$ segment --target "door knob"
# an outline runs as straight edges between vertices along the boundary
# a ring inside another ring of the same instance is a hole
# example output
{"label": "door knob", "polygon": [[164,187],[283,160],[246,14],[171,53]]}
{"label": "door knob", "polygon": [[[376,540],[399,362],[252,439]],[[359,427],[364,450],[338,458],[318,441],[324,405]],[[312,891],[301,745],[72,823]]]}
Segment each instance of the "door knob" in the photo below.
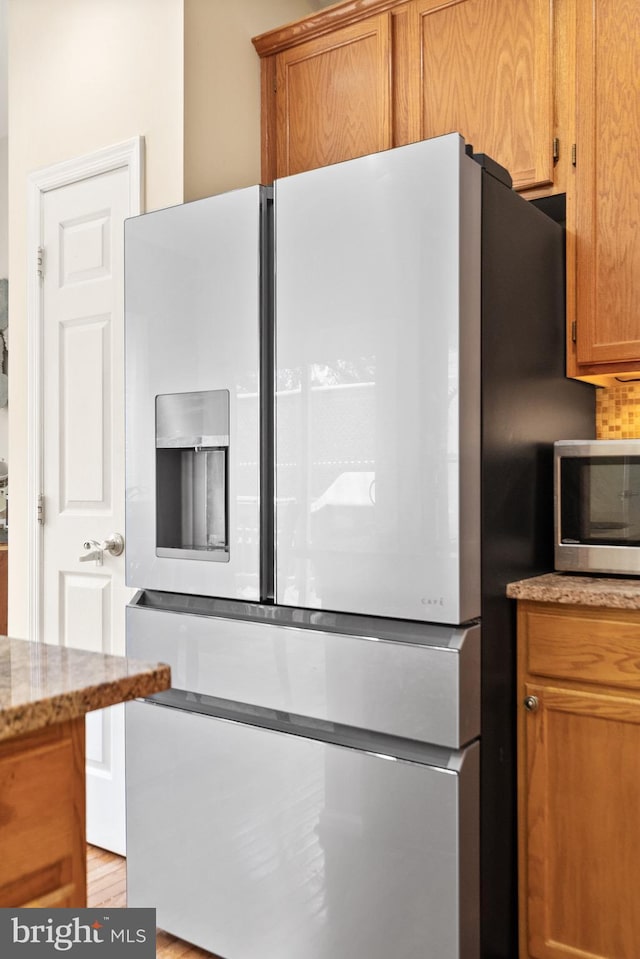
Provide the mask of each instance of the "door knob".
{"label": "door knob", "polygon": [[124,539],[122,535],[118,533],[112,533],[104,541],[89,540],[84,542],[83,548],[90,551],[79,558],[81,562],[95,561],[98,565],[102,565],[102,555],[105,550],[112,555],[117,556],[121,555],[124,549]]}
{"label": "door knob", "polygon": [[539,702],[538,697],[532,695],[528,695],[524,700],[524,705],[527,710],[531,712],[536,712],[539,706]]}

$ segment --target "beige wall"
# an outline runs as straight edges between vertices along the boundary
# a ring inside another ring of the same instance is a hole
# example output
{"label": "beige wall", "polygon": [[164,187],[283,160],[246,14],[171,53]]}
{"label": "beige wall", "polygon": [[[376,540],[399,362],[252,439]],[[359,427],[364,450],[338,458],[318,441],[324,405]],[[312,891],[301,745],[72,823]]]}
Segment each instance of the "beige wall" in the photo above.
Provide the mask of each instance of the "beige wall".
{"label": "beige wall", "polygon": [[257,182],[260,175],[259,62],[250,37],[298,18],[326,4],[326,0],[9,0],[9,259],[11,338],[9,425],[9,458],[11,483],[9,573],[9,630],[16,637],[26,636],[28,619],[27,510],[36,508],[26,500],[27,473],[26,210],[26,182],[29,172],[143,134],[146,144],[146,209],[151,209]]}
{"label": "beige wall", "polygon": [[104,147],[141,134],[146,140],[146,204],[148,209],[181,201],[183,182],[183,0],[9,0],[9,274],[11,339],[9,418],[9,464],[11,469],[9,575],[9,632],[16,637],[27,636],[28,602],[27,510],[35,507],[26,501],[27,472],[26,443],[27,432],[26,251],[26,181],[30,171]]}
{"label": "beige wall", "polygon": [[31,170],[80,155],[139,134],[145,135],[147,151],[147,208],[182,200],[183,52],[183,0],[9,0],[10,189],[13,195],[19,179]]}
{"label": "beige wall", "polygon": [[[0,278],[6,278],[8,274],[8,179],[7,174],[8,152],[8,142],[7,137],[0,137]],[[0,407],[0,460],[8,461],[8,406]]]}
{"label": "beige wall", "polygon": [[185,132],[184,141],[185,199],[194,199],[260,182],[260,62],[251,42],[251,37],[304,16],[319,8],[317,0],[185,0]]}

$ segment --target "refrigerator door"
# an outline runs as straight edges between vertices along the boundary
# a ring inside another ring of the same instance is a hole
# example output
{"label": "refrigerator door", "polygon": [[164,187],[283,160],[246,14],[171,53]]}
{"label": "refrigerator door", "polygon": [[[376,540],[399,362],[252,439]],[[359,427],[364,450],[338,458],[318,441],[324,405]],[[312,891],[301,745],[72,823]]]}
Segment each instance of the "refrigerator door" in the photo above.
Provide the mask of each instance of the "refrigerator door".
{"label": "refrigerator door", "polygon": [[126,565],[128,585],[191,593],[255,599],[259,597],[260,368],[261,232],[264,228],[266,198],[261,188],[255,187],[128,219],[125,232],[126,401]]}
{"label": "refrigerator door", "polygon": [[275,190],[276,244],[276,601],[281,604],[457,624],[480,615],[479,491],[480,487],[480,250],[481,168],[465,153],[464,142],[453,134],[276,181]]}
{"label": "refrigerator door", "polygon": [[127,890],[129,907],[155,906],[159,926],[218,955],[242,959],[478,959],[478,743],[444,757],[442,766],[404,759],[147,702],[127,703]]}

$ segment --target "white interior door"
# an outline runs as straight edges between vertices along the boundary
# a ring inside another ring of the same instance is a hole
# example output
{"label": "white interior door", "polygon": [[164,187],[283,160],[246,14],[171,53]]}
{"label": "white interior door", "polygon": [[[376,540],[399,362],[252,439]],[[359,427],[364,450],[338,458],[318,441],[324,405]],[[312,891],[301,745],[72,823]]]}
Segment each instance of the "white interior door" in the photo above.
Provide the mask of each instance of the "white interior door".
{"label": "white interior door", "polygon": [[[130,214],[130,173],[125,166],[42,192],[42,357],[43,495],[44,515],[41,576],[41,637],[46,642],[116,654],[125,653],[125,606],[132,592],[124,587],[124,557],[83,546],[88,541],[103,542],[114,533],[124,534],[123,220]],[[124,767],[124,706],[118,706],[87,715],[87,840],[122,854],[125,850]],[[93,549],[103,562],[82,560]]]}

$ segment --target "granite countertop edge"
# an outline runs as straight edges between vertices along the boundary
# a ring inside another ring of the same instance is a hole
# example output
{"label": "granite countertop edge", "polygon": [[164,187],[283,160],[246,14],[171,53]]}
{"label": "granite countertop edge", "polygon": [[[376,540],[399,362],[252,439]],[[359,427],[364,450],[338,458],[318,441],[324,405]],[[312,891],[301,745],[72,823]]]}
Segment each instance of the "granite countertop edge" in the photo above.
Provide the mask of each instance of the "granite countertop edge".
{"label": "granite countertop edge", "polygon": [[556,572],[549,573],[508,584],[506,591],[508,597],[512,599],[616,609],[640,610],[640,579],[599,577]]}
{"label": "granite countertop edge", "polygon": [[64,648],[19,640],[7,640],[3,636],[0,640],[0,742],[43,729],[52,724],[78,719],[88,712],[159,692],[171,688],[170,666],[160,663],[154,664],[112,655]]}

